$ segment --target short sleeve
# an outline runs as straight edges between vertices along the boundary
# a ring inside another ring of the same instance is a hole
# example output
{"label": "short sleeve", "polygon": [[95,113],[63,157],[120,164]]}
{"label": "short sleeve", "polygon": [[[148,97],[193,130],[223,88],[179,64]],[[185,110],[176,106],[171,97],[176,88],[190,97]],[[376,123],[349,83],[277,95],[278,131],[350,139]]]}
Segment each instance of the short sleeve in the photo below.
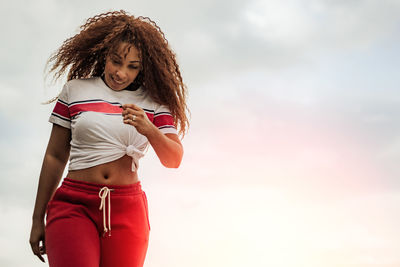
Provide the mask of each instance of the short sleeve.
{"label": "short sleeve", "polygon": [[61,91],[57,101],[48,121],[52,123],[54,123],[66,128],[71,128],[71,121],[69,108],[68,93],[68,84],[66,83],[63,87],[62,91]]}
{"label": "short sleeve", "polygon": [[169,109],[166,105],[157,105],[156,109],[155,110],[153,124],[164,134],[170,133],[174,134],[178,134],[175,125],[174,119]]}

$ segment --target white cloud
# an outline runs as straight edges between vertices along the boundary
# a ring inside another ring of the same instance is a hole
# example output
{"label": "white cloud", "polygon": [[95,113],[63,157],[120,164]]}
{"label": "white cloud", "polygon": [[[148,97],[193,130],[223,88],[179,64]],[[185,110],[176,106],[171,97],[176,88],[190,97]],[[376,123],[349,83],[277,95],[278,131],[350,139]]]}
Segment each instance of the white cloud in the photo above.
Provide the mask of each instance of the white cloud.
{"label": "white cloud", "polygon": [[304,45],[304,43],[309,41],[310,35],[315,29],[315,21],[311,15],[309,10],[305,8],[306,5],[300,1],[294,0],[287,1],[256,1],[250,2],[243,14],[245,18],[250,24],[254,26],[255,34],[259,35],[266,43],[270,42],[281,45],[294,47],[300,45]]}

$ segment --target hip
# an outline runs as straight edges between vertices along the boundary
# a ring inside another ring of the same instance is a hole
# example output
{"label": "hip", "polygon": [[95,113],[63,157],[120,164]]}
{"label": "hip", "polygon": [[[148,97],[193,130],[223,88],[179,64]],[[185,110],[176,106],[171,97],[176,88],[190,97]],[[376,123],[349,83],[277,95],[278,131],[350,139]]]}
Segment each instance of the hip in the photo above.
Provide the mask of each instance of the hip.
{"label": "hip", "polygon": [[47,207],[47,211],[46,225],[48,226],[61,219],[74,220],[78,220],[89,217],[94,223],[95,221],[99,232],[104,228],[105,232],[111,229],[111,224],[117,228],[124,225],[130,225],[133,227],[136,225],[141,225],[142,231],[146,231],[150,230],[148,211],[147,198],[145,193],[142,189],[140,181],[133,184],[123,185],[111,185],[99,184],[75,180],[65,177],[61,185],[55,192]]}

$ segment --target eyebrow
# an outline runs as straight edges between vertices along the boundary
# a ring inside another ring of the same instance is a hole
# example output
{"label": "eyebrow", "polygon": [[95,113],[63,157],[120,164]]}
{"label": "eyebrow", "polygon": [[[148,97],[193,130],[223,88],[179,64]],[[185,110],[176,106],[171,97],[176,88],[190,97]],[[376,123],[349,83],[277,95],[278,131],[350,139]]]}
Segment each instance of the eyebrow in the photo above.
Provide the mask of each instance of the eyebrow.
{"label": "eyebrow", "polygon": [[[114,52],[112,52],[112,55],[117,56],[120,60],[121,58],[121,56]],[[140,63],[140,61],[138,60],[133,60],[135,61],[130,61],[130,63]]]}

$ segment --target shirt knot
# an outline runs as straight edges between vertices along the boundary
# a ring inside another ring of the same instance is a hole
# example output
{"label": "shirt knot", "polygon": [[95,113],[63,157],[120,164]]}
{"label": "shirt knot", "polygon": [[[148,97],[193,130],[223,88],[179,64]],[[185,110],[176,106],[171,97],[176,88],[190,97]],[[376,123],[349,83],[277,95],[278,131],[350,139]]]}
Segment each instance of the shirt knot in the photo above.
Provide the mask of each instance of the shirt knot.
{"label": "shirt knot", "polygon": [[140,151],[132,145],[130,145],[126,147],[126,154],[132,157],[134,157],[134,154],[137,153],[141,153],[141,151]]}
{"label": "shirt knot", "polygon": [[136,169],[139,159],[144,156],[144,153],[138,149],[134,146],[132,145],[128,145],[126,148],[126,153],[127,155],[132,157],[132,171],[134,172]]}

